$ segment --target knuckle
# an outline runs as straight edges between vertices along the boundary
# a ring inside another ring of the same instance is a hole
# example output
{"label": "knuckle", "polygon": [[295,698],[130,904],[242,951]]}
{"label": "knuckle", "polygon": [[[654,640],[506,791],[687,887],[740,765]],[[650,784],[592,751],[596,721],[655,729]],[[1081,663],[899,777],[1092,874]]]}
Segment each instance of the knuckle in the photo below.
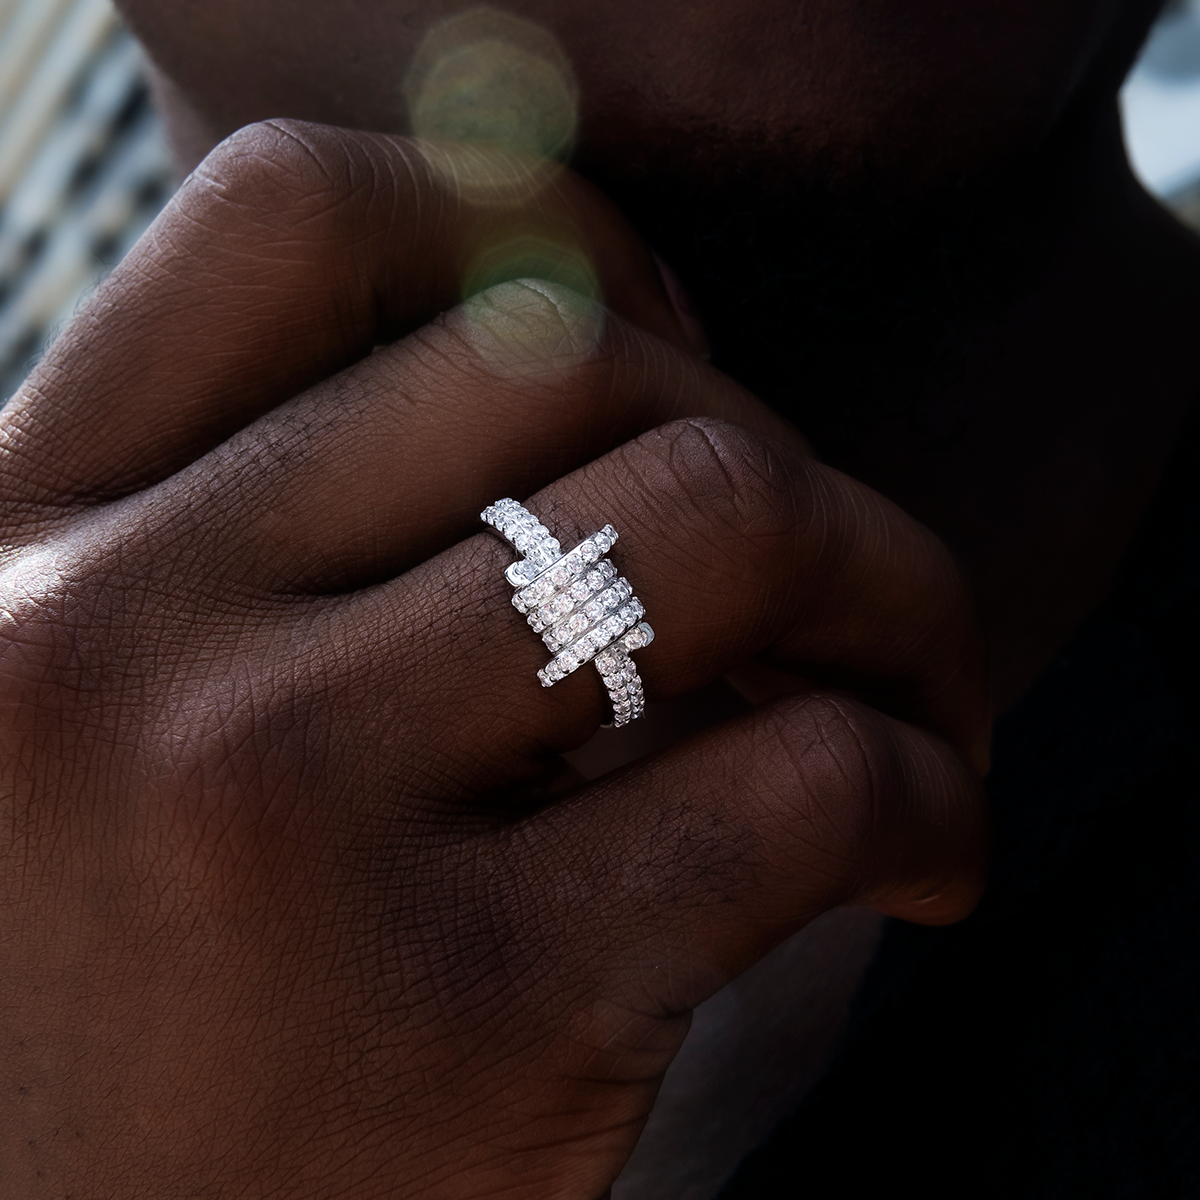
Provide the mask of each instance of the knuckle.
{"label": "knuckle", "polygon": [[[681,577],[696,579],[714,604],[736,603],[748,579],[763,579],[764,564],[790,561],[798,530],[804,525],[803,490],[795,488],[792,467],[783,461],[783,452],[749,430],[715,419],[686,419],[658,427],[618,451],[625,478],[617,508],[621,530],[657,548],[644,585],[649,594],[653,575],[660,575],[665,587]],[[611,484],[600,473],[595,480],[597,491],[603,488],[605,509],[613,509]],[[673,530],[668,542],[661,537],[664,527]]]}
{"label": "knuckle", "polygon": [[295,230],[298,225],[308,226],[341,212],[346,205],[365,195],[372,173],[359,137],[351,133],[292,120],[271,120],[248,125],[222,142],[193,173],[180,192],[176,202],[187,218],[206,226],[220,225],[224,233],[233,234],[243,225]]}
{"label": "knuckle", "polygon": [[751,431],[727,421],[711,418],[692,418],[673,422],[642,436],[635,444],[638,456],[628,460],[648,491],[668,498],[690,510],[699,510],[707,526],[724,526],[745,540],[794,530],[797,516],[791,466],[785,464],[780,450]]}
{"label": "knuckle", "polygon": [[764,718],[764,745],[758,759],[758,793],[771,803],[773,816],[784,827],[780,832],[804,848],[806,867],[846,884],[856,883],[866,848],[875,842],[888,813],[903,807],[905,768],[901,751],[886,722],[868,709],[832,695],[817,693],[781,701]]}
{"label": "knuckle", "polygon": [[984,808],[978,782],[947,747],[867,707],[835,696],[815,694],[780,703],[770,714],[770,750],[761,756],[760,769],[764,794],[772,799],[771,815],[779,822],[779,835],[798,847],[803,868],[825,883],[825,897],[839,904],[915,886],[932,894],[957,885],[964,870],[980,868]]}
{"label": "knuckle", "polygon": [[442,328],[491,374],[524,382],[547,376],[556,379],[592,359],[601,345],[605,327],[605,311],[599,303],[559,283],[536,278],[525,278],[497,284],[475,295],[443,319]]}

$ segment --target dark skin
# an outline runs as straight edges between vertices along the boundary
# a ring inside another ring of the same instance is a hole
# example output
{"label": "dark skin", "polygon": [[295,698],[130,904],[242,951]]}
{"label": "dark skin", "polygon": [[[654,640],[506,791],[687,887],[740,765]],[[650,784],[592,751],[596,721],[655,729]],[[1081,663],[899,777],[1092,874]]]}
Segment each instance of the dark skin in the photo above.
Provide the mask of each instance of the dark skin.
{"label": "dark skin", "polygon": [[[610,313],[550,284],[506,284],[456,308],[462,265],[507,215],[465,203],[401,139],[300,124],[253,127],[216,152],[67,332],[2,417],[5,521],[3,959],[3,1184],[11,1195],[601,1197],[630,1153],[693,1007],[820,912],[851,902],[934,923],[966,914],[982,888],[987,833],[980,792],[990,707],[970,592],[980,592],[1000,704],[1016,696],[1105,590],[1186,412],[1191,249],[1125,176],[1100,104],[1077,141],[1095,195],[1051,251],[1048,268],[943,389],[948,411],[965,393],[976,407],[952,456],[910,431],[875,430],[822,465],[796,431],[693,351],[635,234],[584,183],[566,174],[525,202],[520,220],[590,247]],[[638,27],[650,8],[529,6],[581,67],[580,165],[598,177],[646,171],[693,117],[738,139],[752,122],[782,121],[789,149],[820,136],[838,187],[873,148],[897,194],[917,195],[955,169],[1003,173],[1056,122],[1115,34],[1112,5],[1070,4],[945,6],[915,15],[891,5],[755,7],[756,23],[729,26],[730,6],[654,12],[672,37]],[[623,533],[618,555],[661,635],[639,658],[651,697],[673,698],[760,661],[807,685],[590,786],[562,771],[557,754],[585,742],[605,715],[599,683],[580,675],[550,692],[527,686],[541,649],[506,603],[502,547],[472,530],[480,507],[502,493],[521,497],[567,541],[610,519]],[[276,114],[400,130],[389,83],[417,36],[392,6],[287,5],[126,5],[172,84],[179,123],[196,137]],[[743,52],[763,90],[709,86],[733,48]],[[787,37],[804,26],[821,38],[798,92]],[[1097,280],[1077,268],[1099,241],[1106,256]]]}
{"label": "dark skin", "polygon": [[[951,413],[963,441],[948,452],[942,438],[891,424],[860,430],[853,444],[817,445],[823,456],[890,496],[946,540],[968,568],[983,607],[995,704],[1001,712],[1017,698],[1104,594],[1195,396],[1187,345],[1197,312],[1196,244],[1131,178],[1120,145],[1113,92],[1157,3],[1060,2],[899,5],[887,0],[847,5],[629,5],[616,12],[545,1],[509,7],[554,31],[581,77],[581,130],[574,165],[617,192],[667,174],[719,178],[730,170],[753,168],[768,182],[809,173],[851,194],[868,185],[894,201],[934,194],[950,179],[1007,180],[1046,139],[1058,139],[1073,184],[1087,196],[1038,262],[1039,274],[995,325],[975,340],[960,371],[926,385],[926,406]],[[338,125],[405,131],[407,119],[396,80],[427,28],[460,6],[365,4],[347,22],[334,4],[313,2],[296,21],[271,4],[164,5],[133,2],[122,6],[161,67],[159,83],[182,162],[188,167],[242,123],[282,113]],[[1125,419],[1131,393],[1139,396],[1136,429]],[[258,47],[272,47],[271,69],[263,69]]]}
{"label": "dark skin", "polygon": [[[477,214],[433,182],[410,144],[295,124],[251,128],[206,164],[5,412],[9,561],[5,660],[10,838],[3,874],[8,927],[7,1182],[17,1194],[158,1194],[207,1188],[221,1194],[599,1196],[622,1167],[695,1005],[820,911],[857,901],[939,922],[967,912],[982,885],[984,824],[977,774],[988,732],[973,622],[959,570],[935,538],[870,490],[806,457],[771,414],[688,351],[637,242],[612,237],[601,255],[611,298],[629,290],[678,345],[551,284],[503,284],[329,379],[330,367],[445,302],[443,256],[394,214],[417,211],[456,248],[472,241]],[[555,770],[555,753],[585,741],[604,715],[599,681],[581,677],[559,692],[513,687],[514,663],[536,667],[541,651],[507,601],[499,543],[470,531],[491,494],[532,490],[532,506],[570,540],[603,509],[625,529],[623,560],[668,636],[644,657],[658,695],[684,695],[762,651],[874,682],[878,706],[813,691],[775,703],[590,787]],[[604,229],[600,200],[565,177],[533,215]]]}

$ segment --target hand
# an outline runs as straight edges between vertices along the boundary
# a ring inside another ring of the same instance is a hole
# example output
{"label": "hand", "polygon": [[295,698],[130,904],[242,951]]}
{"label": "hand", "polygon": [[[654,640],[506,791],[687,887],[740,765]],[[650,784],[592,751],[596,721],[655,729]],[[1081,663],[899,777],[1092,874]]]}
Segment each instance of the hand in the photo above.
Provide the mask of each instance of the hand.
{"label": "hand", "polygon": [[[9,1196],[598,1197],[621,1169],[696,1004],[822,910],[853,901],[936,922],[964,915],[981,888],[985,820],[975,771],[986,749],[987,719],[969,604],[956,568],[938,541],[878,495],[803,455],[794,434],[686,347],[645,252],[598,196],[566,175],[517,210],[474,208],[448,191],[409,142],[293,124],[246,130],[212,156],[68,330],[0,420],[0,508],[6,533],[0,630],[1,920],[0,1182]],[[543,691],[533,677],[546,652],[509,603],[504,546],[475,529],[486,502],[539,489],[529,504],[565,544],[610,520],[622,534],[615,553],[660,635],[638,658],[651,698],[684,694],[757,655],[835,688],[784,698],[588,786],[566,775],[558,753],[585,741],[604,717],[604,691],[590,670]],[[505,283],[453,308],[466,262],[520,217],[524,228],[577,239],[600,264],[608,311],[554,283]]]}

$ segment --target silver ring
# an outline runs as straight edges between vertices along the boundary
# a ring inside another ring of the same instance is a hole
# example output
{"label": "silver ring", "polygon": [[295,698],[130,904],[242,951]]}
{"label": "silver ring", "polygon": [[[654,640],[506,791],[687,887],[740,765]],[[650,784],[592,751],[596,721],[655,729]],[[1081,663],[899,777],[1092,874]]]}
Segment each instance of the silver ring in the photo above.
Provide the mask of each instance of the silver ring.
{"label": "silver ring", "polygon": [[542,686],[551,687],[589,661],[596,665],[613,706],[613,726],[620,727],[642,715],[645,703],[641,679],[629,652],[651,644],[655,631],[643,619],[644,609],[627,580],[620,576],[606,555],[619,536],[609,524],[564,554],[558,541],[525,507],[506,497],[481,512],[481,520],[504,538],[521,557],[505,570],[506,579],[516,590],[511,602],[540,636],[553,657],[537,674]]}

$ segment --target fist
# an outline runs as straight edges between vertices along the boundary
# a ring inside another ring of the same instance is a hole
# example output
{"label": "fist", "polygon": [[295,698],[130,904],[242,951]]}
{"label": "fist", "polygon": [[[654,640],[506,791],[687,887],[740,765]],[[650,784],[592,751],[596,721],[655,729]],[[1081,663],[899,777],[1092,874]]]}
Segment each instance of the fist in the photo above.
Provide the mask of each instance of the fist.
{"label": "fist", "polygon": [[[981,888],[986,823],[978,783],[989,725],[971,606],[955,563],[934,537],[877,494],[811,459],[798,435],[689,349],[646,250],[600,197],[567,173],[546,175],[517,197],[463,192],[435,149],[389,137],[271,123],[239,133],[205,162],[0,416],[0,1046],[0,1184],[20,1197],[497,1197],[597,1200],[628,1158],[694,1006],[817,914],[842,903],[868,903],[918,920],[950,921],[968,912]],[[679,697],[753,660],[806,680],[790,694],[589,784],[560,758],[608,720],[606,690],[590,670],[544,690],[535,677],[547,654],[509,602],[504,545],[478,529],[479,510],[503,494],[521,498],[566,546],[609,522],[621,533],[613,557],[644,603],[659,638],[637,656],[649,699]]]}

